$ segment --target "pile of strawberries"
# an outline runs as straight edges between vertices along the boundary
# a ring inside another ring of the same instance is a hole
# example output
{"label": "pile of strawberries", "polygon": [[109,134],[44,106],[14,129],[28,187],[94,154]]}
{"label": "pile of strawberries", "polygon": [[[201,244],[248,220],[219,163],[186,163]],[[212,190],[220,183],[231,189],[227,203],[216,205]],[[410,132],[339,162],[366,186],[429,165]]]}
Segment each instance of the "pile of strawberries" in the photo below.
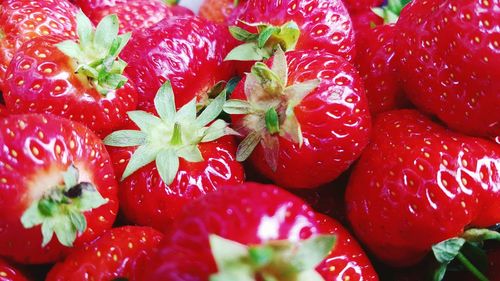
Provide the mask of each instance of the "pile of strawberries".
{"label": "pile of strawberries", "polygon": [[265,281],[402,280],[500,280],[500,13],[499,0],[372,0],[205,0],[198,15],[172,1],[144,0],[3,0],[0,5],[0,206],[0,280]]}

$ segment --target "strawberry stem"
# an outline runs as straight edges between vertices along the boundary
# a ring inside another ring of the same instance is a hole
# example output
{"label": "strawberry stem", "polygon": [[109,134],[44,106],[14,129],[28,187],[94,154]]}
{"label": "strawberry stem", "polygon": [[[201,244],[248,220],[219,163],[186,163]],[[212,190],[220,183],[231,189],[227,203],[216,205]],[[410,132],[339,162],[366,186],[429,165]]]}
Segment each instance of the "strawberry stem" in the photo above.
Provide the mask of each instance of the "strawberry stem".
{"label": "strawberry stem", "polygon": [[182,135],[181,126],[179,123],[175,123],[174,125],[173,132],[171,140],[171,144],[174,145],[178,145],[182,144]]}
{"label": "strawberry stem", "polygon": [[459,252],[456,257],[458,258],[458,259],[466,268],[468,270],[479,280],[482,281],[489,281],[487,277],[480,271],[477,268],[477,267],[472,264],[463,254]]}
{"label": "strawberry stem", "polygon": [[266,112],[265,119],[266,127],[268,131],[271,135],[278,133],[279,133],[280,129],[279,118],[278,114],[275,108],[273,107]]}

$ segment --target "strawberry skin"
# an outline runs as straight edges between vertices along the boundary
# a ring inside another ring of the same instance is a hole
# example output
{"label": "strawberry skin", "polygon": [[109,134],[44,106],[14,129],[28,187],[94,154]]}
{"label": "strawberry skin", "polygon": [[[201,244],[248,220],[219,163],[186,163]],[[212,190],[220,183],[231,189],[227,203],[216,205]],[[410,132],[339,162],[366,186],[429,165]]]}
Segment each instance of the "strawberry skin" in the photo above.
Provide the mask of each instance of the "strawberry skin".
{"label": "strawberry skin", "polygon": [[415,264],[429,252],[433,244],[462,234],[465,228],[490,226],[500,222],[500,208],[497,203],[500,199],[500,147],[494,143],[477,138],[467,137],[448,130],[434,123],[422,114],[412,110],[400,110],[380,114],[374,122],[371,143],[363,153],[352,174],[346,193],[346,200],[348,217],[357,235],[378,258],[392,265],[403,266]]}
{"label": "strawberry skin", "polygon": [[0,105],[0,118],[6,117],[10,114],[9,113],[5,106],[1,104]]}
{"label": "strawberry skin", "polygon": [[500,11],[498,1],[483,1],[463,0],[457,1],[417,0],[411,2],[402,12],[397,25],[398,30],[396,42],[400,76],[407,96],[419,109],[434,114],[452,128],[463,133],[494,138],[500,135],[500,91],[500,63],[498,30]]}
{"label": "strawberry skin", "polygon": [[[62,245],[54,235],[48,244],[42,248],[42,234],[40,224],[30,228],[23,226],[22,219],[30,206],[59,190],[59,185],[68,166],[73,165],[79,170],[80,176],[79,181],[91,183],[104,199],[104,204],[99,207],[83,212],[86,222],[85,231],[76,237],[75,246],[81,245],[93,239],[113,224],[118,207],[117,185],[108,154],[101,140],[83,125],[49,115],[28,114],[11,116],[0,120],[0,143],[6,153],[2,153],[0,158],[0,203],[2,210],[0,217],[0,254],[21,263],[44,263],[57,261],[71,249]],[[77,200],[78,196],[65,194],[67,201]],[[68,228],[63,233],[56,232],[57,236],[67,234]],[[50,205],[52,211],[58,206]],[[66,203],[67,208],[72,207]]]}
{"label": "strawberry skin", "polygon": [[225,27],[219,26],[197,17],[176,17],[169,19],[165,19],[157,24],[134,35],[134,38],[123,51],[123,59],[129,63],[127,70],[131,79],[135,83],[139,96],[139,108],[148,111],[153,108],[153,100],[158,89],[166,80],[170,80],[176,96],[177,107],[181,107],[194,97],[205,98],[205,94],[213,85],[222,80],[229,80],[233,72],[230,64],[222,62],[224,58],[235,43]]}
{"label": "strawberry skin", "polygon": [[28,281],[28,279],[17,269],[2,259],[0,259],[0,280],[5,281]]}
{"label": "strawberry skin", "polygon": [[371,7],[377,7],[383,4],[384,0],[345,0],[344,3],[348,10],[350,14],[356,14],[361,13],[365,11],[369,11]]}
{"label": "strawberry skin", "polygon": [[163,236],[161,233],[149,227],[135,226],[124,226],[109,230],[91,243],[72,252],[64,261],[57,264],[52,268],[47,277],[46,281],[83,280],[112,280],[116,278],[127,278],[133,280],[133,273],[139,259],[150,254],[158,245]]}
{"label": "strawberry skin", "polygon": [[[278,140],[277,165],[275,171],[268,163],[265,155],[269,153],[265,148],[263,142],[257,145],[249,159],[255,169],[278,185],[289,188],[314,188],[334,180],[357,159],[368,142],[370,127],[370,116],[362,82],[353,66],[348,62],[340,57],[319,51],[292,51],[286,53],[288,68],[288,86],[314,79],[321,79],[319,85],[302,99],[299,104],[294,107],[293,111],[299,124],[303,140],[302,144],[292,141],[282,132],[274,135]],[[252,115],[232,114],[233,127],[240,130],[242,134],[249,135],[253,129],[249,125]],[[251,100],[245,85],[248,78],[243,78],[232,94],[232,98],[238,100]],[[289,118],[279,115],[280,121]],[[266,63],[272,66],[273,58]],[[285,123],[281,122],[280,126],[285,128]],[[276,107],[288,107],[284,104]]]}
{"label": "strawberry skin", "polygon": [[395,31],[394,25],[383,25],[373,28],[361,28],[356,31],[356,47],[358,50],[355,61],[355,65],[364,81],[370,112],[375,115],[382,112],[403,107],[407,103],[397,77],[397,62],[395,58],[395,47],[394,43]]}
{"label": "strawberry skin", "polygon": [[301,1],[299,2],[291,0],[249,0],[234,11],[230,18],[230,22],[242,28],[254,31],[242,22],[253,23],[264,23],[279,26],[291,21],[296,23],[300,32],[300,36],[295,48],[298,50],[324,50],[330,53],[341,56],[351,62],[355,55],[354,40],[354,33],[351,20],[347,11],[342,1],[338,0],[325,0]]}
{"label": "strawberry skin", "polygon": [[[192,202],[186,207],[173,228],[167,233],[158,250],[153,256],[151,262],[147,267],[142,269],[143,273],[142,280],[208,280],[209,276],[218,270],[211,252],[209,242],[209,235],[215,235],[247,245],[264,243],[272,240],[297,241],[305,239],[318,234],[332,234],[337,235],[338,245],[328,256],[327,260],[319,265],[316,269],[327,281],[332,277],[339,278],[342,274],[340,266],[333,270],[330,266],[341,265],[344,261],[336,261],[337,258],[352,261],[351,265],[359,271],[360,275],[370,280],[377,280],[376,274],[361,249],[352,241],[348,241],[351,237],[340,225],[331,219],[317,216],[302,200],[275,186],[247,182],[241,185],[224,187],[197,200]],[[344,276],[356,277],[356,273],[346,270]]]}
{"label": "strawberry skin", "polygon": [[204,18],[213,22],[220,23],[225,23],[232,12],[236,8],[235,3],[240,6],[245,0],[239,0],[235,2],[234,0],[204,0],[201,6],[200,5],[199,15]]}
{"label": "strawberry skin", "polygon": [[150,27],[159,22],[163,19],[175,16],[184,16],[193,15],[192,11],[186,8],[179,6],[167,6],[162,0],[144,0],[136,1],[124,0],[116,1],[111,5],[104,5],[100,6],[96,5],[100,1],[89,1],[92,2],[98,2],[91,5],[86,4],[87,0],[83,1],[75,1],[81,6],[83,10],[95,24],[99,23],[106,15],[116,14],[121,21],[120,26],[121,32],[131,32]]}

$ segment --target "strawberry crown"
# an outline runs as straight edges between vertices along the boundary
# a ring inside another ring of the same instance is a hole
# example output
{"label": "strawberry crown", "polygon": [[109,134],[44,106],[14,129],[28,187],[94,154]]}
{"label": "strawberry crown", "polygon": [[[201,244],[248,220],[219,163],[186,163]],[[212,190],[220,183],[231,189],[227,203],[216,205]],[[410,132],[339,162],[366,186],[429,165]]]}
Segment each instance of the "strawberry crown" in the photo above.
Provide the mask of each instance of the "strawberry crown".
{"label": "strawberry crown", "polygon": [[265,152],[266,162],[274,172],[277,167],[279,144],[278,135],[302,146],[303,140],[302,131],[293,109],[310,93],[320,85],[320,79],[314,79],[288,86],[288,68],[285,54],[281,48],[277,48],[271,68],[261,62],[257,62],[252,68],[251,72],[247,74],[244,89],[247,100],[228,100],[224,107],[224,111],[229,114],[245,114],[243,127],[250,132],[237,148],[237,160],[242,161],[246,160],[258,144],[262,143]]}
{"label": "strawberry crown", "polygon": [[179,157],[189,162],[200,162],[204,160],[198,147],[199,143],[211,142],[226,135],[238,134],[230,128],[225,121],[217,118],[222,111],[226,98],[226,92],[224,91],[211,101],[209,105],[197,116],[197,110],[196,97],[177,111],[175,106],[174,95],[170,82],[168,80],[159,90],[154,100],[155,107],[159,117],[144,111],[131,111],[127,113],[129,117],[141,130],[122,130],[111,133],[104,139],[104,143],[109,146],[122,147],[138,146],[127,165],[121,179],[125,179],[139,169],[154,161],[158,170],[159,175],[166,184],[171,184],[175,178],[179,167]]}
{"label": "strawberry crown", "polygon": [[78,234],[83,233],[87,227],[86,219],[83,213],[99,207],[107,203],[109,199],[104,199],[92,184],[87,182],[79,182],[79,173],[75,166],[71,165],[63,175],[63,183],[53,188],[39,200],[33,202],[23,214],[21,218],[22,225],[26,228],[30,228],[41,225],[41,229],[43,238],[42,247],[46,246],[52,239],[54,233],[61,244],[68,247],[72,246]]}
{"label": "strawberry crown", "polygon": [[257,29],[257,33],[251,33],[246,30],[236,26],[229,27],[230,32],[234,38],[245,43],[231,50],[229,54],[226,56],[225,60],[250,61],[259,61],[270,58],[279,47],[286,51],[294,50],[300,35],[300,31],[298,25],[292,21],[288,22],[281,26],[275,26],[264,23],[248,23],[243,21],[239,21],[246,25]]}
{"label": "strawberry crown", "polygon": [[253,245],[247,246],[231,240],[225,239],[216,235],[210,235],[209,240],[212,253],[218,269],[218,272],[210,276],[210,281],[249,281],[253,280],[308,281],[323,281],[325,280],[315,269],[328,255],[332,250],[335,243],[336,237],[331,235],[319,235],[308,239],[295,242],[287,240],[270,241],[260,245]]}
{"label": "strawberry crown", "polygon": [[411,0],[388,0],[387,5],[380,7],[373,7],[371,10],[376,14],[383,19],[385,24],[387,24],[396,23],[402,10]]}
{"label": "strawberry crown", "polygon": [[101,94],[105,95],[110,91],[121,88],[127,82],[127,78],[123,74],[125,68],[128,64],[118,57],[118,56],[125,46],[131,37],[131,33],[118,35],[119,29],[119,21],[117,15],[109,15],[102,19],[95,29],[90,21],[81,10],[76,16],[77,22],[77,31],[79,39],[78,43],[71,40],[64,41],[56,45],[59,50],[76,61],[77,65],[75,72],[88,78],[90,82]]}

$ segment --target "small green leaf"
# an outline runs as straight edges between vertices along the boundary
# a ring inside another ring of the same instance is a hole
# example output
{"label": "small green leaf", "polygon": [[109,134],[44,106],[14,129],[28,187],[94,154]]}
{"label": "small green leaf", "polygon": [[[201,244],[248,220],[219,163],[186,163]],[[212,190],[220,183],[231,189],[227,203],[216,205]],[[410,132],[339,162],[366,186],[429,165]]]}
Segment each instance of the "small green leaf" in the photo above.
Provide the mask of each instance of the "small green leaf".
{"label": "small green leaf", "polygon": [[80,65],[79,65],[75,71],[77,73],[82,74],[90,78],[97,79],[98,79],[99,75],[99,72],[94,68],[88,65],[82,64]]}
{"label": "small green leaf", "polygon": [[24,228],[31,228],[42,223],[44,219],[44,215],[40,212],[39,207],[39,201],[35,201],[26,209],[21,217],[21,222]]}
{"label": "small green leaf", "polygon": [[179,109],[176,116],[176,121],[182,123],[189,123],[194,122],[192,121],[196,119],[197,112],[196,103],[196,97]]}
{"label": "small green leaf", "polygon": [[128,79],[125,75],[110,73],[112,74],[107,74],[104,79],[98,79],[99,85],[100,86],[108,90],[114,90],[123,87],[128,80]]}
{"label": "small green leaf", "polygon": [[279,140],[277,136],[273,136],[269,134],[264,134],[261,142],[265,153],[264,154],[266,162],[273,172],[276,172],[278,164],[279,156]]}
{"label": "small green leaf", "polygon": [[229,31],[233,37],[239,41],[247,42],[256,40],[258,36],[257,34],[254,34],[247,31],[246,30],[236,26],[230,26],[229,29]]}
{"label": "small green leaf", "polygon": [[[72,247],[77,235],[77,232],[70,219],[68,216],[60,216],[57,218],[57,222],[53,223],[53,229],[57,237],[57,238],[61,244],[67,247]],[[56,221],[56,218],[54,218],[54,221]]]}
{"label": "small green leaf", "polygon": [[236,159],[241,162],[246,160],[251,154],[255,148],[260,142],[262,138],[262,133],[260,132],[254,131],[249,134],[239,145],[237,150]]}
{"label": "small green leaf", "polygon": [[270,263],[273,259],[274,251],[272,247],[266,246],[261,246],[257,247],[249,247],[248,252],[251,263],[257,267],[262,267]]}
{"label": "small green leaf", "polygon": [[94,42],[94,46],[97,47],[98,51],[103,53],[108,54],[110,50],[114,40],[117,38],[119,30],[119,22],[118,17],[114,14],[105,17],[101,20],[97,26],[95,31]]}
{"label": "small green leaf", "polygon": [[301,147],[303,143],[303,135],[301,130],[301,126],[294,112],[293,107],[289,106],[287,109],[286,113],[286,117],[282,125],[281,126],[281,131],[280,129],[281,136],[290,141],[297,144]]}
{"label": "small green leaf", "polygon": [[237,85],[241,80],[241,77],[237,76],[233,76],[227,83],[226,88],[226,92],[228,97],[232,94]]}
{"label": "small green leaf", "polygon": [[296,277],[296,281],[325,281],[325,280],[316,270],[313,269],[309,270],[300,272],[297,278]]}
{"label": "small green leaf", "polygon": [[221,272],[216,273],[211,275],[209,280],[212,281],[255,281],[255,279],[253,275],[253,273],[250,267],[242,265],[242,266],[236,269],[232,270],[228,270]]}
{"label": "small green leaf", "polygon": [[141,131],[147,132],[151,130],[152,130],[153,127],[157,127],[162,125],[163,123],[161,119],[147,112],[138,110],[136,111],[131,111],[127,112],[127,114],[132,121],[139,127]]}
{"label": "small green leaf", "polygon": [[224,60],[227,61],[235,60],[238,61],[259,61],[270,57],[270,53],[264,50],[259,48],[255,42],[249,42],[251,43],[246,43],[238,46],[230,51]]}
{"label": "small green leaf", "polygon": [[288,82],[288,67],[285,54],[281,48],[279,46],[275,53],[273,59],[273,63],[271,67],[271,71],[275,73],[284,86],[286,86]]}
{"label": "small green leaf", "polygon": [[280,123],[278,114],[275,108],[271,107],[266,113],[265,115],[265,119],[266,127],[268,131],[271,135],[278,133],[279,133],[280,129]]}
{"label": "small green leaf", "polygon": [[333,249],[336,239],[336,237],[332,235],[318,235],[313,237],[306,240],[300,242],[297,252],[293,257],[291,263],[300,271],[305,271],[311,269],[313,269],[323,261]]}
{"label": "small green leaf", "polygon": [[446,240],[432,246],[432,249],[437,261],[441,263],[448,263],[450,262],[456,257],[466,240],[462,238],[452,238],[447,240]]}
{"label": "small green leaf", "polygon": [[69,217],[71,222],[76,229],[79,233],[83,233],[87,227],[87,224],[85,216],[80,212],[73,209],[70,209],[69,212]]}
{"label": "small green leaf", "polygon": [[204,133],[203,137],[201,141],[202,142],[210,142],[220,138],[226,135],[239,135],[237,132],[229,128],[229,126],[224,120],[218,119],[209,126]]}
{"label": "small green leaf", "polygon": [[97,189],[90,183],[85,182],[81,182],[80,184],[82,192],[79,198],[73,199],[75,205],[80,212],[84,212],[92,210],[97,208],[109,202],[108,198],[103,198]]}
{"label": "small green leaf", "polygon": [[117,49],[113,51],[111,55],[112,55],[115,57],[117,57],[128,43],[132,35],[133,34],[129,32],[121,35],[117,36],[117,40],[119,44]]}
{"label": "small green leaf", "polygon": [[50,220],[44,221],[46,222],[41,223],[42,243],[42,247],[45,247],[52,239],[54,232],[54,225],[53,225],[55,221],[48,219]]}
{"label": "small green leaf", "polygon": [[247,100],[251,103],[259,103],[260,100],[265,98],[269,96],[264,89],[260,79],[254,74],[252,73],[247,73],[247,74],[244,86],[244,90]]}
{"label": "small green leaf", "polygon": [[273,95],[278,96],[282,95],[284,87],[285,86],[279,76],[275,73],[265,64],[261,62],[256,62],[250,72],[255,75],[260,81],[260,83],[265,92],[269,95],[269,94]]}
{"label": "small green leaf", "polygon": [[263,31],[259,33],[257,41],[257,44],[259,48],[263,48],[266,44],[270,37],[275,33],[279,32],[280,29],[276,27],[272,26],[267,26]]}
{"label": "small green leaf", "polygon": [[305,97],[313,91],[320,85],[321,81],[320,79],[314,79],[292,85],[284,89],[285,95],[289,97],[289,104],[294,107],[295,106],[299,104]]}
{"label": "small green leaf", "polygon": [[145,144],[146,136],[144,132],[135,130],[119,130],[121,131],[116,131],[112,133],[105,137],[104,143],[109,146],[120,147],[124,147],[137,146]]}
{"label": "small green leaf", "polygon": [[220,236],[213,234],[209,236],[209,241],[212,254],[219,270],[219,271],[223,271],[227,266],[232,264],[236,261],[248,256],[248,247],[240,243],[220,237]]}
{"label": "small green leaf", "polygon": [[67,190],[74,186],[78,184],[79,174],[79,173],[75,166],[74,165],[70,165],[66,171],[66,172],[63,173],[63,179]]}
{"label": "small green leaf", "polygon": [[83,53],[81,47],[80,49],[80,45],[75,42],[71,40],[66,40],[60,43],[56,44],[56,46],[61,52],[70,57],[75,59],[80,63],[84,62],[85,55]]}
{"label": "small green leaf", "polygon": [[499,240],[500,242],[500,234],[499,232],[487,229],[468,229],[460,236],[470,242],[481,242],[487,240]]}
{"label": "small green leaf", "polygon": [[151,147],[147,145],[140,145],[133,154],[128,163],[123,174],[121,179],[122,181],[129,176],[141,168],[154,161],[158,154],[158,150]]}
{"label": "small green leaf", "polygon": [[196,120],[198,124],[198,126],[203,127],[205,126],[217,118],[221,113],[223,109],[223,107],[226,101],[226,94],[224,90],[222,93],[221,93],[214,99],[212,101],[199,116]]}
{"label": "small green leaf", "polygon": [[191,146],[187,146],[180,149],[177,152],[178,157],[182,158],[189,162],[200,162],[204,160],[200,150],[199,149],[197,145],[193,145]]}
{"label": "small green leaf", "polygon": [[77,27],[77,31],[79,38],[80,45],[85,49],[92,45],[94,36],[94,30],[93,25],[88,17],[80,10],[77,14],[76,17]]}
{"label": "small green leaf", "polygon": [[243,100],[234,99],[226,101],[226,102],[223,107],[224,112],[228,113],[229,114],[248,114],[252,112],[252,108],[249,102],[248,102],[244,100]]}
{"label": "small green leaf", "polygon": [[164,149],[157,154],[156,161],[156,165],[158,172],[164,183],[168,185],[172,183],[177,173],[179,166],[179,159],[174,149]]}
{"label": "small green leaf", "polygon": [[168,79],[160,88],[157,93],[154,100],[155,108],[159,115],[162,120],[170,122],[174,121],[176,112],[175,99],[171,83]]}

